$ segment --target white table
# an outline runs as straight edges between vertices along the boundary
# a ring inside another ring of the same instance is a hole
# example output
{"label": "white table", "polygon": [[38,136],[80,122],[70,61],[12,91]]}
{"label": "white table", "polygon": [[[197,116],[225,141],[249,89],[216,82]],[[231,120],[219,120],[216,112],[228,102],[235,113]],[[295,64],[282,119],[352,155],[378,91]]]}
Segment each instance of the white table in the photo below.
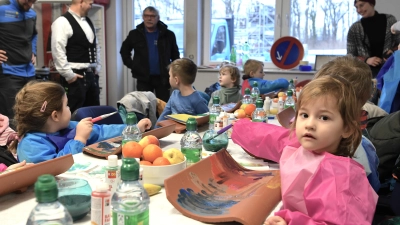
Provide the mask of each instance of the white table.
{"label": "white table", "polygon": [[[17,194],[13,193],[0,197],[0,224],[5,225],[13,225],[26,224],[27,219],[31,211],[36,205],[35,197],[32,186],[27,191],[21,194]],[[182,224],[187,225],[206,224],[187,217],[183,215],[170,204],[166,197],[165,191],[163,188],[160,193],[150,197],[150,224]],[[232,140],[229,140],[228,150],[237,161],[246,165],[257,165],[256,167],[250,166],[246,166],[247,168],[257,170],[278,169],[278,164],[270,164],[253,158],[243,151],[241,147],[233,143]],[[160,140],[160,144],[163,149],[174,148],[180,149],[179,142],[183,134],[172,133],[168,136]],[[75,162],[80,162],[89,161],[100,166],[105,166],[108,162],[103,159],[98,159],[82,153],[74,155]],[[81,224],[90,225],[90,216],[89,213],[86,217],[73,224]],[[88,180],[94,190],[95,185],[98,180],[91,179]],[[62,174],[57,177],[61,179],[65,177],[75,176],[77,175],[66,174]],[[275,120],[269,120],[269,123],[279,125],[279,123]],[[277,211],[281,206],[281,202],[274,210],[273,212]],[[199,133],[203,133],[207,128],[202,127]]]}

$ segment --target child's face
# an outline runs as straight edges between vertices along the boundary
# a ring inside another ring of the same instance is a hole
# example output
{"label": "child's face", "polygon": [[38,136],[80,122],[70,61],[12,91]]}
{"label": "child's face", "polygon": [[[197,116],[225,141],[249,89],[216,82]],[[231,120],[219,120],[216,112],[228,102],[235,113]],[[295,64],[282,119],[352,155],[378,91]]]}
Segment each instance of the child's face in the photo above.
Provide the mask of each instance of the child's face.
{"label": "child's face", "polygon": [[169,81],[171,88],[176,89],[178,87],[177,78],[178,77],[174,77],[172,71],[172,69],[170,69],[169,72]]}
{"label": "child's face", "polygon": [[66,95],[64,95],[63,98],[63,106],[62,111],[60,115],[60,127],[64,128],[68,127],[69,123],[71,119],[71,113],[70,109],[68,105],[68,99]]}
{"label": "child's face", "polygon": [[264,75],[263,66],[260,65],[258,69],[259,70],[257,70],[254,72],[253,73],[252,75],[254,75],[251,77],[263,79]]}
{"label": "child's face", "polygon": [[336,105],[337,99],[329,95],[310,100],[307,104],[300,106],[296,123],[296,135],[300,143],[305,149],[319,153],[326,152],[334,153],[336,152],[342,137],[345,133],[344,124],[342,118]]}
{"label": "child's face", "polygon": [[219,81],[220,86],[227,88],[232,88],[234,86],[234,82],[236,81],[232,80],[231,73],[227,70],[223,70],[220,72]]}

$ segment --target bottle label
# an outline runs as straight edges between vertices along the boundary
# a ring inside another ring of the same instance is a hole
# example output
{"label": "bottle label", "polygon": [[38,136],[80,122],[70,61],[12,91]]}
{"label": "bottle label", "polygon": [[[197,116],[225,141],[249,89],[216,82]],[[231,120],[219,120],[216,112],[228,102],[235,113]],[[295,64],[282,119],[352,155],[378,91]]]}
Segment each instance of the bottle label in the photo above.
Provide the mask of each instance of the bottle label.
{"label": "bottle label", "polygon": [[110,194],[114,194],[120,182],[121,178],[120,174],[120,170],[107,170],[105,174],[105,181],[109,186],[109,191],[112,193]]}
{"label": "bottle label", "polygon": [[135,215],[134,215],[119,213],[113,211],[113,216],[112,214],[113,220],[113,225],[149,225],[149,209],[148,209],[143,212]]}
{"label": "bottle label", "polygon": [[181,150],[184,155],[186,156],[187,162],[187,166],[190,166],[194,164],[202,159],[201,152],[202,154],[202,148],[182,148]]}
{"label": "bottle label", "polygon": [[92,194],[91,201],[91,224],[104,225],[110,225],[111,219],[111,202],[110,197],[109,195],[101,197],[93,196]]}

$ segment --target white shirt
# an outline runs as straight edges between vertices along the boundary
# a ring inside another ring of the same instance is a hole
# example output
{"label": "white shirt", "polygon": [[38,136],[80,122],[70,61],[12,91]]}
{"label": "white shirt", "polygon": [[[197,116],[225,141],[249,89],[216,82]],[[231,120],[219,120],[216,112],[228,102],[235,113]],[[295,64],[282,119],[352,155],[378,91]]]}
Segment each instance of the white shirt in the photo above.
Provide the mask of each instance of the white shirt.
{"label": "white shirt", "polygon": [[[60,16],[53,22],[51,28],[52,32],[51,41],[51,47],[53,59],[56,68],[60,75],[64,77],[67,81],[71,80],[75,75],[72,69],[82,69],[90,67],[95,67],[96,71],[100,71],[101,67],[100,50],[99,45],[96,38],[97,58],[97,63],[76,63],[68,62],[66,54],[66,47],[69,39],[73,34],[73,30],[68,20],[64,16]],[[81,27],[90,43],[93,43],[95,36],[85,17],[82,17],[70,10],[67,12],[71,13]]]}

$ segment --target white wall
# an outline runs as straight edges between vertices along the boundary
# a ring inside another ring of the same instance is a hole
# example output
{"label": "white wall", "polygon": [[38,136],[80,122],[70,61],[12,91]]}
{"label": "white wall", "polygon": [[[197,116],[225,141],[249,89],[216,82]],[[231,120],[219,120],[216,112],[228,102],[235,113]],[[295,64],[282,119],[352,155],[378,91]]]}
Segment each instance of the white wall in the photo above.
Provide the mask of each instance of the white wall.
{"label": "white wall", "polygon": [[376,0],[376,2],[375,9],[380,13],[391,14],[396,17],[397,20],[400,20],[400,0]]}

